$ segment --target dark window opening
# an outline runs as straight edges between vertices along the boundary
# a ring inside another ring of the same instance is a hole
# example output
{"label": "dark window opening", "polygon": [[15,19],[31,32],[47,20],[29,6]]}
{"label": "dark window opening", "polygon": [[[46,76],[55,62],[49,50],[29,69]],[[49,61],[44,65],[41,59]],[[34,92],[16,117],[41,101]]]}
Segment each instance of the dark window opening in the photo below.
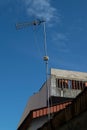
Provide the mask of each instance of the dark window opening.
{"label": "dark window opening", "polygon": [[76,89],[81,90],[85,88],[86,86],[87,88],[87,82],[83,81],[72,80],[66,79],[58,79],[57,77],[56,82],[56,86],[59,88],[63,89],[63,88]]}

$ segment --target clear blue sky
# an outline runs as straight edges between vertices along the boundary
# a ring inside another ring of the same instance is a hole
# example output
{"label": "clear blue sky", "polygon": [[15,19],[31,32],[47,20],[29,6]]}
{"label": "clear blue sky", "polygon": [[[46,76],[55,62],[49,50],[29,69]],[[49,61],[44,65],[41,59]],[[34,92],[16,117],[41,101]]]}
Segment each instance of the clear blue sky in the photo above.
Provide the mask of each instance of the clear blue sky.
{"label": "clear blue sky", "polygon": [[29,97],[35,92],[37,92],[45,80],[45,65],[43,61],[44,51],[43,46],[44,48],[43,42],[44,44],[43,35],[43,26],[41,25],[37,27],[30,26],[27,28],[17,31],[15,28],[15,24],[19,22],[23,22],[28,21],[30,22],[36,18],[42,18],[46,19],[47,45],[48,54],[50,58],[49,63],[49,71],[51,67],[52,68],[71,70],[87,72],[87,0],[0,0],[0,130],[16,130],[17,126],[25,107]]}

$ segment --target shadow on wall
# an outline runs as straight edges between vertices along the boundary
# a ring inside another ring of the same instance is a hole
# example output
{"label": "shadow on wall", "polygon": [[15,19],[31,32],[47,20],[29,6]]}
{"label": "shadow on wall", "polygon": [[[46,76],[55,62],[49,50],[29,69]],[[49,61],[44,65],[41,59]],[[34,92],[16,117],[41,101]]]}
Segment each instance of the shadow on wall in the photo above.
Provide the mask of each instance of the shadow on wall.
{"label": "shadow on wall", "polygon": [[50,121],[45,124],[40,128],[37,130],[87,130],[87,88],[86,88],[71,102],[73,103],[69,105],[64,109],[58,112],[54,115],[53,119],[50,120]]}

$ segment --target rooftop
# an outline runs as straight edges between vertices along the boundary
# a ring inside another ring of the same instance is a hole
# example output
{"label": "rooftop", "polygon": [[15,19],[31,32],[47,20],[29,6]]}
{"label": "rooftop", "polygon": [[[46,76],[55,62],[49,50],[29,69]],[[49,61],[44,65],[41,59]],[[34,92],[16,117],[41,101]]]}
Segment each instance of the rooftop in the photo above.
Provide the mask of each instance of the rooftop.
{"label": "rooftop", "polygon": [[57,76],[58,78],[62,78],[67,79],[76,80],[87,81],[87,73],[83,72],[80,72],[67,70],[56,69],[52,68],[51,71],[51,75]]}

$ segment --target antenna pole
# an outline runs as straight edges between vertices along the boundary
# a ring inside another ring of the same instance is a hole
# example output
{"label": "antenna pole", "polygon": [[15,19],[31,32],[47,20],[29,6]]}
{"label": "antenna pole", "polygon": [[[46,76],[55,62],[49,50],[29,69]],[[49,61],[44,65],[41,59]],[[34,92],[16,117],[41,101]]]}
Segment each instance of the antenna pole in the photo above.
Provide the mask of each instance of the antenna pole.
{"label": "antenna pole", "polygon": [[47,55],[47,51],[46,38],[46,30],[45,21],[43,20],[36,20],[31,22],[17,23],[16,26],[17,31],[19,29],[23,29],[21,28],[27,27],[31,25],[35,26],[39,25],[43,23],[44,27],[44,48],[45,56],[43,58],[44,62],[45,60],[46,66],[46,82],[47,96],[47,100],[48,114],[48,120],[50,120],[50,105],[49,100],[50,94],[50,90],[48,82],[48,63],[49,57]]}
{"label": "antenna pole", "polygon": [[43,25],[44,23],[44,51],[45,53],[44,60],[46,64],[46,82],[47,96],[47,100],[48,114],[48,120],[50,120],[50,102],[49,104],[50,91],[48,81],[48,63],[49,57],[47,55],[47,50],[46,37],[46,26],[44,21]]}

